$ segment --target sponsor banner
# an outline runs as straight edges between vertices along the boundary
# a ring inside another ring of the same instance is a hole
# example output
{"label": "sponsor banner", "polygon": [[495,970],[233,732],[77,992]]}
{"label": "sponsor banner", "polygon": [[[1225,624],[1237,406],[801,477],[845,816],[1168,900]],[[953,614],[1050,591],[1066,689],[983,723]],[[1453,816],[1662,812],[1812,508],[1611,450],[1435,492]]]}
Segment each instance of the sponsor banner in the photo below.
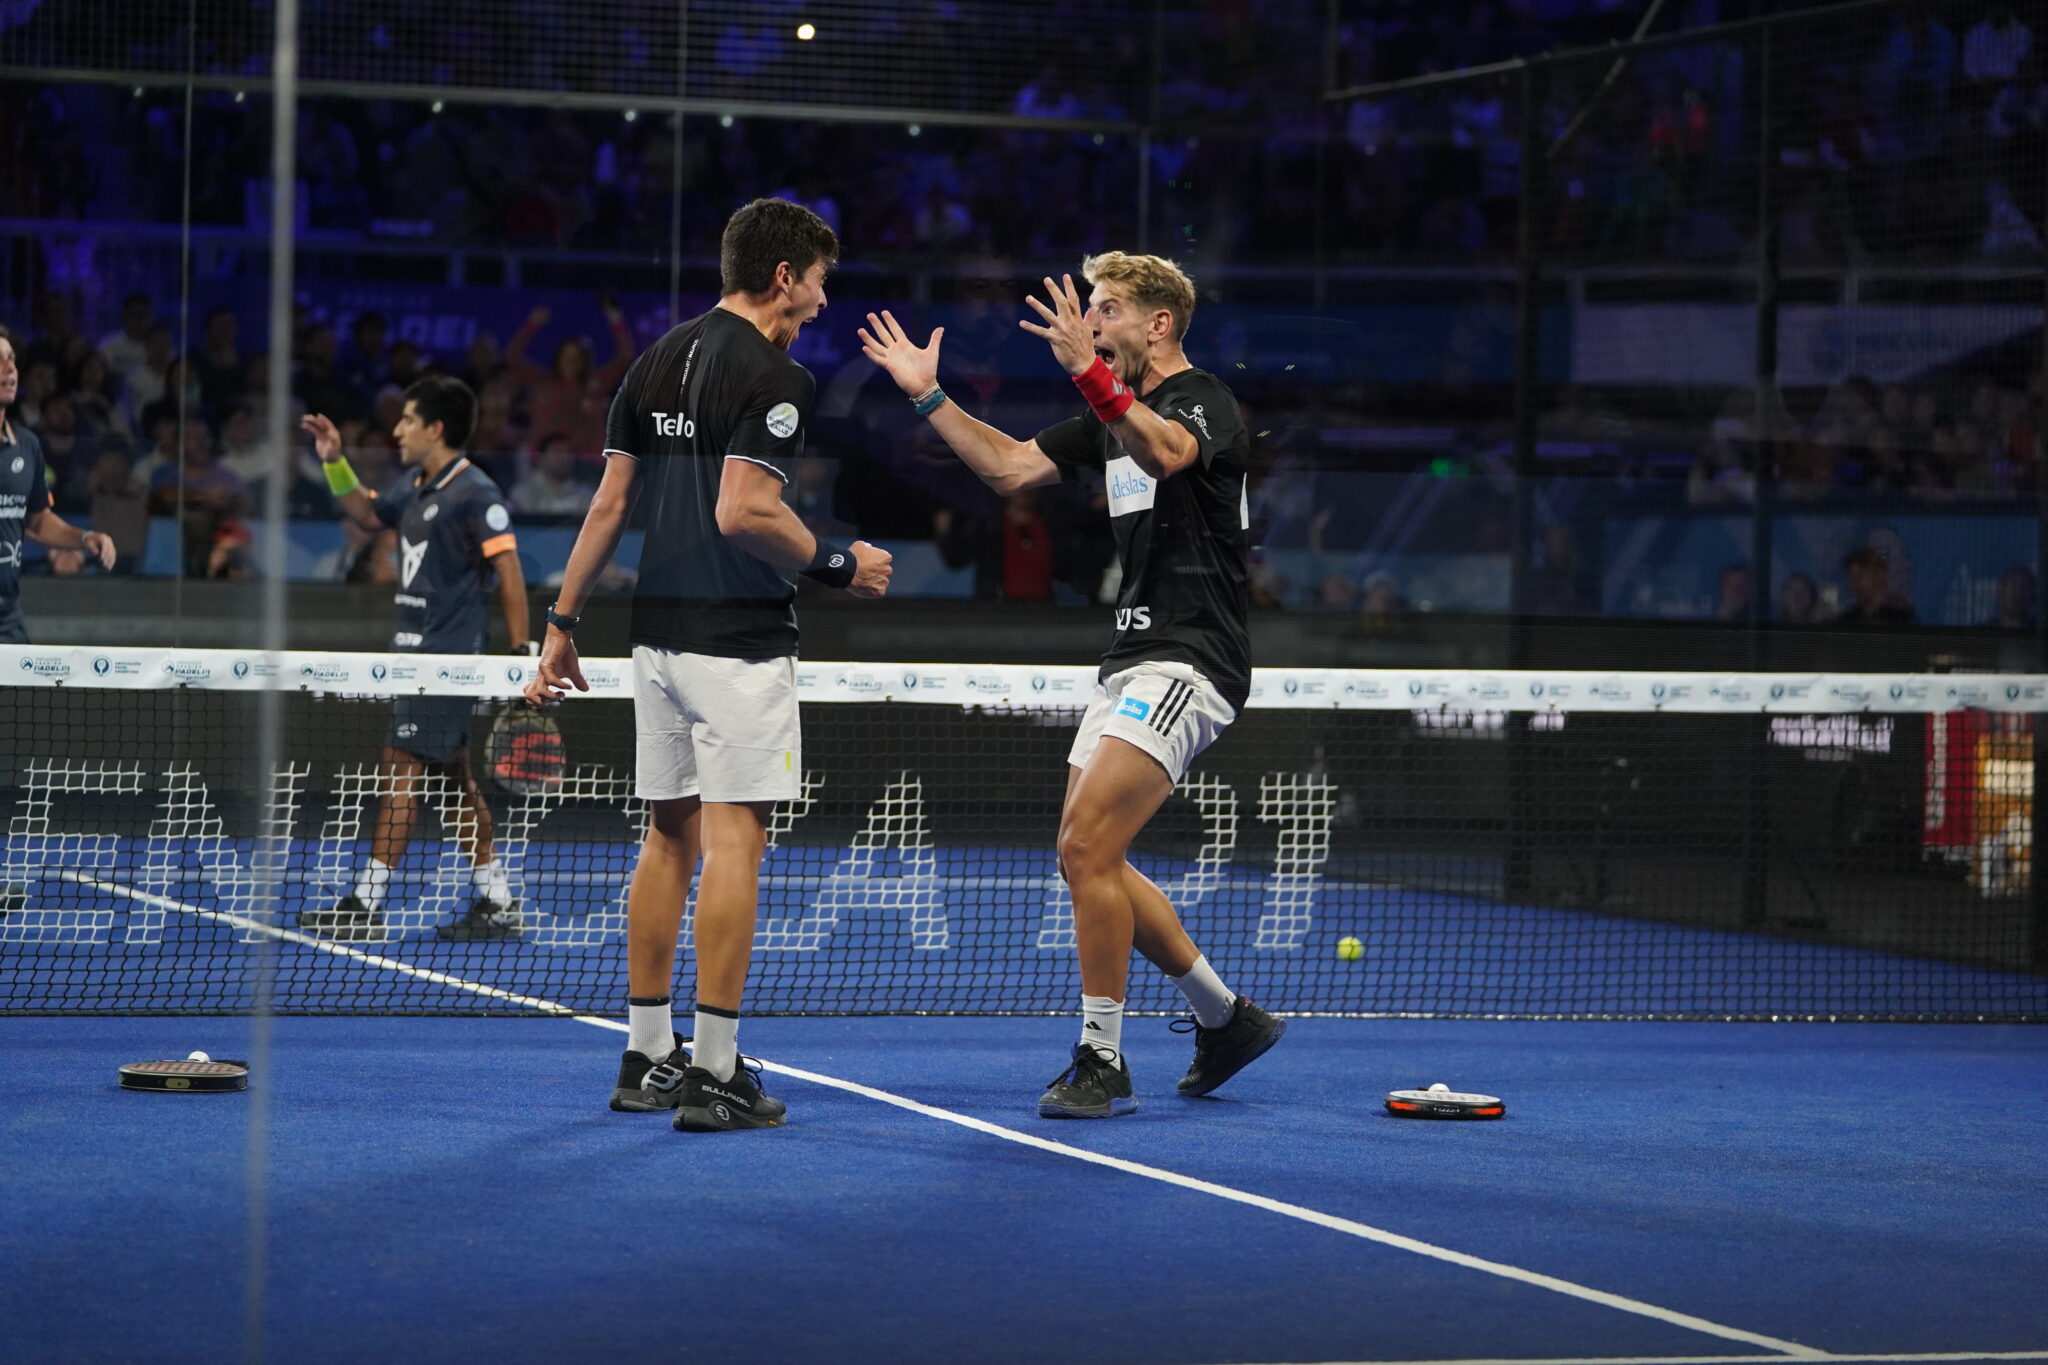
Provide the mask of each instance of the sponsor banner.
{"label": "sponsor banner", "polygon": [[[1922,714],[1973,709],[2010,714],[2048,713],[2048,674],[1739,674],[1656,672],[1255,668],[1249,705],[1261,709],[1347,709],[1404,712],[1659,712],[1695,714]],[[427,693],[496,698],[518,697],[535,674],[536,661],[521,656],[373,654],[0,645],[0,685],[30,688],[277,690],[375,696]],[[1096,687],[1096,667],[798,662],[797,693],[803,703],[885,702],[1056,709],[1085,707]],[[569,700],[632,695],[630,659],[582,659],[590,693],[572,693]]]}

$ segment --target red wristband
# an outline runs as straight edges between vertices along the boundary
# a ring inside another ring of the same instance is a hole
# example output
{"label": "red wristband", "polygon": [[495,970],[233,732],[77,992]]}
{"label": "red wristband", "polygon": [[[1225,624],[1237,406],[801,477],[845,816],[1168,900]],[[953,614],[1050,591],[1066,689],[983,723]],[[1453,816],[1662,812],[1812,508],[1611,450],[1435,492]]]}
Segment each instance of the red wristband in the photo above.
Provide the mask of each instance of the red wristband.
{"label": "red wristband", "polygon": [[1072,379],[1099,419],[1106,424],[1114,422],[1121,418],[1136,401],[1135,396],[1130,389],[1117,380],[1107,364],[1098,356],[1091,367]]}

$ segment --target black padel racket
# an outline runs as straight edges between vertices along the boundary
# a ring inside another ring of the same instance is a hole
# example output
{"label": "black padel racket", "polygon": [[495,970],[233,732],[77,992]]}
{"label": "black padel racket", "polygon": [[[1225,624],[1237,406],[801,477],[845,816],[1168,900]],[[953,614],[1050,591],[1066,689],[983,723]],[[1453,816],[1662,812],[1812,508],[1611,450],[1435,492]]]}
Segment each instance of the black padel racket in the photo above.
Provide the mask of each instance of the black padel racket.
{"label": "black padel racket", "polygon": [[179,1059],[139,1061],[119,1067],[119,1084],[123,1089],[191,1093],[214,1093],[244,1091],[248,1084],[248,1065],[244,1060],[202,1060]]}
{"label": "black padel racket", "polygon": [[567,771],[566,750],[557,722],[522,701],[507,703],[498,709],[488,735],[486,757],[489,780],[497,790],[514,795],[535,795],[561,786]]}
{"label": "black padel racket", "polygon": [[1486,1095],[1433,1089],[1393,1090],[1386,1095],[1385,1106],[1390,1113],[1403,1117],[1446,1119],[1489,1119],[1502,1117],[1506,1109],[1501,1098]]}

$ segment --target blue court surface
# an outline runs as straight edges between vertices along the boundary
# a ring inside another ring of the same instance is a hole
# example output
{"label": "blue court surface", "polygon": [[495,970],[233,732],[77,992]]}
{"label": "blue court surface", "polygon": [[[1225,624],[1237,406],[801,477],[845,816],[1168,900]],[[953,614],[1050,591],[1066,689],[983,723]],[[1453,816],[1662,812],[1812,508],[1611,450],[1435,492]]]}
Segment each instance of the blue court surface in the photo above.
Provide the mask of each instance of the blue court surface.
{"label": "blue court surface", "polygon": [[[1173,1095],[1187,1044],[1153,1017],[1126,1026],[1140,1112],[1097,1124],[1040,1121],[1032,1104],[1073,1037],[1070,1019],[751,1018],[741,1036],[792,1111],[784,1130],[703,1136],[604,1108],[624,1034],[603,1020],[280,1018],[268,1064],[245,1095],[137,1094],[115,1087],[117,1064],[151,1056],[246,1056],[252,1023],[242,1018],[0,1018],[0,1359],[13,1362],[241,1360],[247,1295],[260,1282],[262,1358],[280,1361],[756,1361],[1233,1362],[2048,1358],[2048,1030],[2016,1026],[1668,1024],[1297,1019],[1278,1049],[1207,1101]],[[1385,1114],[1385,1090],[1435,1081],[1504,1095],[1509,1116],[1493,1123],[1422,1122]],[[262,1119],[264,1173],[252,1220],[249,1138]],[[252,1226],[261,1230],[260,1277],[251,1277]]]}

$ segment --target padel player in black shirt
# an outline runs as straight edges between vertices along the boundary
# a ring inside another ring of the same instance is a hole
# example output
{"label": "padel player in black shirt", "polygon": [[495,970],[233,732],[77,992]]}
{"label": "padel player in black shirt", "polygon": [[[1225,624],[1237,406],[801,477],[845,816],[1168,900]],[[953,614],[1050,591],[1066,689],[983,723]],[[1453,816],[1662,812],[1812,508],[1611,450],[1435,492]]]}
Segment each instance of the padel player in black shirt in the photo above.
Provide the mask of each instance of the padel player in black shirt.
{"label": "padel player in black shirt", "polygon": [[[392,650],[444,654],[480,654],[487,641],[486,591],[495,574],[511,650],[524,652],[529,634],[525,585],[507,505],[497,485],[461,452],[474,427],[477,400],[465,384],[445,375],[430,375],[409,386],[394,434],[407,475],[381,497],[362,490],[346,460],[338,431],[330,419],[315,413],[304,418],[343,516],[367,531],[397,530],[400,556]],[[379,768],[383,784],[369,858],[353,890],[331,908],[304,910],[298,917],[299,928],[342,941],[384,941],[383,907],[393,870],[411,840],[422,775],[439,773],[464,791],[467,817],[456,831],[469,847],[475,896],[465,915],[436,929],[437,937],[451,941],[506,941],[520,938],[524,923],[506,871],[494,855],[492,815],[467,761],[473,699],[457,696],[397,697]]]}
{"label": "padel player in black shirt", "polygon": [[[625,1111],[675,1110],[674,1127],[688,1132],[771,1127],[783,1122],[786,1106],[764,1094],[737,1052],[736,1031],[756,919],[759,869],[773,805],[799,795],[802,767],[795,673],[794,572],[867,598],[884,595],[891,556],[864,542],[840,546],[814,536],[782,499],[805,441],[815,382],[787,353],[801,327],[825,307],[824,277],[837,257],[837,238],[819,216],[788,201],[762,198],[729,219],[721,243],[722,296],[716,308],[675,328],[635,362],[614,400],[608,426],[605,474],[572,553],[549,623],[538,676],[526,696],[537,705],[585,689],[573,636],[583,602],[617,545],[633,497],[648,507],[632,617],[638,795],[651,804],[651,821],[628,894],[629,1038],[610,1107]],[[675,1046],[670,995],[681,916],[699,854],[704,862],[696,903],[697,992],[692,1055]]]}
{"label": "padel player in black shirt", "polygon": [[1176,265],[1158,257],[1111,252],[1087,258],[1081,270],[1094,289],[1084,309],[1070,277],[1045,281],[1051,302],[1028,299],[1040,318],[1020,325],[1049,341],[1054,357],[1074,379],[1091,410],[1021,442],[965,414],[936,385],[940,332],[918,348],[890,314],[870,315],[863,345],[957,454],[1000,495],[1101,470],[1122,573],[1114,637],[1069,758],[1069,781],[1058,839],[1059,866],[1070,890],[1082,978],[1082,1029],[1069,1067],[1039,1099],[1045,1117],[1109,1117],[1137,1108],[1120,1044],[1130,953],[1134,945],[1173,980],[1194,1010],[1195,1060],[1177,1087],[1185,1095],[1207,1094],[1274,1045],[1286,1024],[1227,988],[1187,935],[1166,895],[1127,861],[1130,845],[1198,755],[1221,734],[1247,698],[1250,682],[1246,589],[1248,437],[1234,397],[1218,379],[1191,366],[1181,347],[1194,309],[1194,285]]}

